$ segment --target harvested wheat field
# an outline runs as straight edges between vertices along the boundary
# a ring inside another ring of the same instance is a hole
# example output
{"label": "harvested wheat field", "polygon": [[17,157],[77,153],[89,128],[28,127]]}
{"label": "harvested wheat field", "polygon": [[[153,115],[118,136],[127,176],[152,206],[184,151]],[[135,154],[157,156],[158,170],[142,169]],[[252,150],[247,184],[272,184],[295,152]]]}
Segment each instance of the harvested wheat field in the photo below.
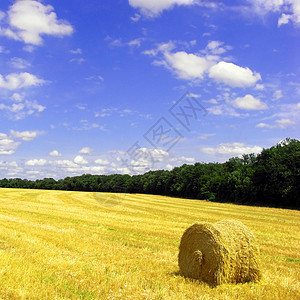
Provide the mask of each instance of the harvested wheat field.
{"label": "harvested wheat field", "polygon": [[[6,189],[0,189],[0,299],[273,299],[300,299],[300,211],[221,204],[196,200],[187,200],[160,196],[133,194],[120,195],[74,192]],[[262,277],[258,283],[253,282],[232,284],[225,283],[214,287],[204,282],[181,276],[179,271],[178,256],[181,238],[186,229],[196,223],[208,223],[213,224],[222,220],[233,220],[243,223],[255,236],[260,249],[259,259]]]}

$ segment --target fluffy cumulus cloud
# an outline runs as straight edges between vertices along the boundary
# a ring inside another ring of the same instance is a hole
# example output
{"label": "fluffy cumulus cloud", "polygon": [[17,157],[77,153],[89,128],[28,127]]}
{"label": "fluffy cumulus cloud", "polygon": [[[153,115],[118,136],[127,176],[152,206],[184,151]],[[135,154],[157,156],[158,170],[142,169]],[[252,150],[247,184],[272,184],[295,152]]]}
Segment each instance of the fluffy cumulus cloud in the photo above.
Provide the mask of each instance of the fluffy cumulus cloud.
{"label": "fluffy cumulus cloud", "polygon": [[50,152],[49,151],[49,155],[55,157],[59,157],[63,155],[59,152],[60,151],[54,150]]}
{"label": "fluffy cumulus cloud", "polygon": [[206,52],[211,54],[214,55],[219,55],[224,53],[232,49],[232,47],[228,45],[225,45],[224,42],[222,42],[217,40],[213,40],[208,43],[206,48]]}
{"label": "fluffy cumulus cloud", "polygon": [[38,137],[38,136],[42,134],[42,132],[36,131],[21,131],[23,132],[11,130],[10,133],[10,134],[13,138],[20,139],[23,141],[31,141]]}
{"label": "fluffy cumulus cloud", "polygon": [[103,165],[108,165],[109,163],[110,162],[106,159],[98,158],[100,159],[96,159],[95,162],[96,164]]}
{"label": "fluffy cumulus cloud", "polygon": [[155,49],[147,50],[143,52],[143,54],[157,58],[153,63],[158,66],[162,66],[173,72],[178,78],[192,81],[203,80],[207,75],[216,82],[225,84],[231,87],[247,88],[252,87],[261,79],[261,75],[258,73],[251,70],[247,67],[241,67],[235,64],[222,61],[221,54],[222,54],[231,49],[231,47],[219,41],[210,41],[207,45],[205,49],[197,53],[188,53],[185,51],[173,51],[176,47],[175,42],[171,41],[167,43],[161,44]]}
{"label": "fluffy cumulus cloud", "polygon": [[17,142],[6,134],[2,133],[0,133],[0,155],[9,155],[13,154],[20,144],[20,142]]}
{"label": "fluffy cumulus cloud", "polygon": [[4,76],[0,74],[0,88],[6,89],[9,90],[15,90],[28,87],[41,85],[45,83],[46,82],[42,79],[41,79],[34,75],[27,72],[23,72],[19,73],[12,73],[5,76]]}
{"label": "fluffy cumulus cloud", "polygon": [[78,167],[78,165],[72,161],[68,160],[56,160],[58,161],[53,161],[48,163],[55,166],[58,166],[64,168],[71,168]]}
{"label": "fluffy cumulus cloud", "polygon": [[83,157],[79,155],[74,158],[74,163],[81,165],[88,164],[88,161]]}
{"label": "fluffy cumulus cloud", "polygon": [[228,157],[237,156],[242,156],[243,154],[256,153],[260,153],[263,149],[259,146],[247,146],[247,145],[243,143],[236,142],[234,143],[229,143],[219,144],[218,146],[214,147],[204,147],[200,148],[200,151],[204,153],[216,156],[220,155],[223,156],[230,156]]}
{"label": "fluffy cumulus cloud", "polygon": [[213,79],[218,82],[224,83],[232,87],[239,87],[243,88],[250,87],[255,85],[257,81],[261,80],[261,76],[257,73],[252,71],[248,68],[241,67],[232,63],[222,61],[212,66],[209,72],[209,77]]}
{"label": "fluffy cumulus cloud", "polygon": [[138,147],[138,144],[135,144],[133,150],[127,152],[116,150],[110,152],[110,159],[111,165],[114,170],[123,174],[131,174],[131,175],[144,173],[151,170],[162,168],[162,164],[164,164],[169,158],[169,153],[162,149],[155,149],[143,147]]}
{"label": "fluffy cumulus cloud", "polygon": [[[300,25],[300,0],[247,0],[249,5],[246,7],[253,12],[259,15],[265,15],[269,13],[275,13],[279,15],[278,22],[279,27],[290,22],[296,25]],[[214,9],[220,7],[223,3],[216,3],[213,1],[206,0],[202,1],[198,0],[129,0],[129,4],[134,8],[138,9],[140,13],[136,13],[131,19],[136,22],[141,18],[141,15],[152,18],[160,15],[164,10],[168,10],[174,8],[174,6],[189,6],[196,5],[200,6]],[[245,6],[241,6],[241,10],[246,9]]]}
{"label": "fluffy cumulus cloud", "polygon": [[89,155],[93,153],[91,152],[95,151],[91,148],[87,147],[83,147],[79,152],[81,154]]}
{"label": "fluffy cumulus cloud", "polygon": [[154,65],[161,66],[166,68],[175,74],[178,78],[186,80],[196,80],[203,79],[205,73],[214,62],[213,61],[214,57],[207,57],[204,55],[202,56],[198,54],[188,53],[184,51],[180,51],[174,52],[175,43],[171,42],[161,44],[155,49],[147,50],[143,52],[143,54],[156,57],[158,58],[154,61]]}
{"label": "fluffy cumulus cloud", "polygon": [[173,53],[165,53],[165,57],[167,64],[176,74],[179,78],[188,80],[203,79],[204,72],[208,69],[211,64],[209,60],[204,57],[199,56],[191,53],[190,54],[183,51]]}
{"label": "fluffy cumulus cloud", "polygon": [[154,17],[159,15],[162,11],[167,10],[172,8],[176,5],[181,6],[187,6],[192,5],[198,2],[199,1],[193,0],[129,0],[129,4],[133,7],[139,9],[142,14],[148,17]]}
{"label": "fluffy cumulus cloud", "polygon": [[74,31],[72,26],[65,20],[58,19],[53,7],[50,5],[43,5],[40,1],[30,0],[18,0],[8,10],[6,18],[8,23],[6,27],[0,27],[0,34],[16,40],[22,41],[27,44],[36,45],[41,45],[43,42],[42,35],[49,35],[61,37],[67,35],[71,35]]}
{"label": "fluffy cumulus cloud", "polygon": [[298,0],[248,0],[256,12],[260,14],[266,14],[270,12],[279,13],[280,15],[279,19],[278,20],[278,25],[279,27],[290,22],[294,23],[296,25],[300,25],[300,1]]}
{"label": "fluffy cumulus cloud", "polygon": [[88,165],[88,162],[82,157],[77,157],[79,156],[75,157],[74,161],[68,160],[57,160],[49,161],[47,166],[49,167],[48,172],[49,173],[54,174],[53,177],[57,178],[61,178],[65,176],[73,176],[85,174],[104,174],[106,171],[106,167],[102,166]]}
{"label": "fluffy cumulus cloud", "polygon": [[[0,89],[5,90],[7,94],[12,93],[8,97],[9,102],[5,103],[0,103],[0,110],[5,111],[10,119],[19,120],[33,114],[37,114],[45,110],[45,106],[39,104],[37,101],[25,100],[26,96],[24,89],[42,85],[46,83],[46,81],[34,75],[27,72],[22,72],[18,73],[11,73],[5,76],[0,74]],[[11,64],[16,68],[25,68],[29,64],[24,60],[16,57],[11,60]]]}
{"label": "fluffy cumulus cloud", "polygon": [[26,167],[27,166],[43,166],[47,164],[47,160],[43,159],[32,159],[25,162]]}
{"label": "fluffy cumulus cloud", "polygon": [[1,133],[0,134],[0,155],[9,155],[14,154],[16,150],[23,141],[28,142],[32,141],[39,136],[43,132],[35,131],[17,131],[11,130],[9,134]]}
{"label": "fluffy cumulus cloud", "polygon": [[14,120],[19,120],[24,118],[33,114],[37,114],[44,111],[46,107],[39,104],[35,101],[26,101],[22,103],[14,103],[10,105],[3,104],[0,104],[0,110],[3,110],[8,112],[10,118]]}
{"label": "fluffy cumulus cloud", "polygon": [[232,101],[232,105],[237,108],[245,110],[264,110],[268,108],[268,106],[263,102],[259,99],[249,94],[247,94],[247,95],[243,97],[239,97]]}

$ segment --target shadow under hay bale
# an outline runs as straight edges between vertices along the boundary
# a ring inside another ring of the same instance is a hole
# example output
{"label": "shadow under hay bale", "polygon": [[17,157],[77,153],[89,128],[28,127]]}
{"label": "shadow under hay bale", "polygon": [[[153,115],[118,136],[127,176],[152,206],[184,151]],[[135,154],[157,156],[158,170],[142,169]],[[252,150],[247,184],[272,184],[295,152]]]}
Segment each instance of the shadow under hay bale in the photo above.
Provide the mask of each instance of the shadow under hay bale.
{"label": "shadow under hay bale", "polygon": [[214,224],[207,223],[199,224],[195,224],[188,228],[183,234],[179,248],[178,262],[180,270],[183,276],[204,281],[212,285],[217,285],[225,283],[242,283],[251,281],[255,282],[259,281],[261,277],[259,255],[259,248],[251,231],[246,226],[239,222],[235,221],[222,221]]}

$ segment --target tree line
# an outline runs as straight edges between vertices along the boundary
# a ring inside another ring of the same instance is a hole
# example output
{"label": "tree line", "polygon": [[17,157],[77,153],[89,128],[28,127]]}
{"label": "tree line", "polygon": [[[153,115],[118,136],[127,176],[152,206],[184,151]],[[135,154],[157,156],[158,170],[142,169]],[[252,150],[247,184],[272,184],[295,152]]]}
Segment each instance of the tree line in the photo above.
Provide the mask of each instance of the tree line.
{"label": "tree line", "polygon": [[196,163],[192,165],[185,164],[170,171],[164,170],[150,171],[142,175],[122,175],[118,174],[108,175],[92,175],[88,174],[56,180],[51,177],[33,181],[17,178],[0,180],[0,187],[8,188],[48,189],[59,190],[127,193],[143,193],[188,198],[253,205],[260,205],[300,209],[300,140],[287,138],[282,142],[268,149],[263,149],[260,154],[246,154],[241,157],[234,157],[223,163]]}

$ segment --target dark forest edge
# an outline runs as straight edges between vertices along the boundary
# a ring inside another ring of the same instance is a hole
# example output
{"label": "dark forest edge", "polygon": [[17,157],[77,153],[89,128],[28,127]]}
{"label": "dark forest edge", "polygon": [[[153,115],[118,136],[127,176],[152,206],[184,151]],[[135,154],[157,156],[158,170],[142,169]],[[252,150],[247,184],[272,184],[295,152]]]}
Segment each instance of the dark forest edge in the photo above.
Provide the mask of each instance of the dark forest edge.
{"label": "dark forest edge", "polygon": [[265,149],[259,154],[244,154],[242,158],[234,157],[223,163],[196,163],[192,165],[185,164],[170,171],[164,170],[150,171],[142,175],[94,175],[86,174],[74,177],[68,177],[58,180],[51,178],[33,181],[17,178],[0,180],[0,187],[8,188],[42,189],[55,190],[135,193],[153,194],[196,199],[203,199],[220,202],[226,202],[251,205],[257,205],[287,208],[300,209],[300,141],[288,138],[269,149]]}

